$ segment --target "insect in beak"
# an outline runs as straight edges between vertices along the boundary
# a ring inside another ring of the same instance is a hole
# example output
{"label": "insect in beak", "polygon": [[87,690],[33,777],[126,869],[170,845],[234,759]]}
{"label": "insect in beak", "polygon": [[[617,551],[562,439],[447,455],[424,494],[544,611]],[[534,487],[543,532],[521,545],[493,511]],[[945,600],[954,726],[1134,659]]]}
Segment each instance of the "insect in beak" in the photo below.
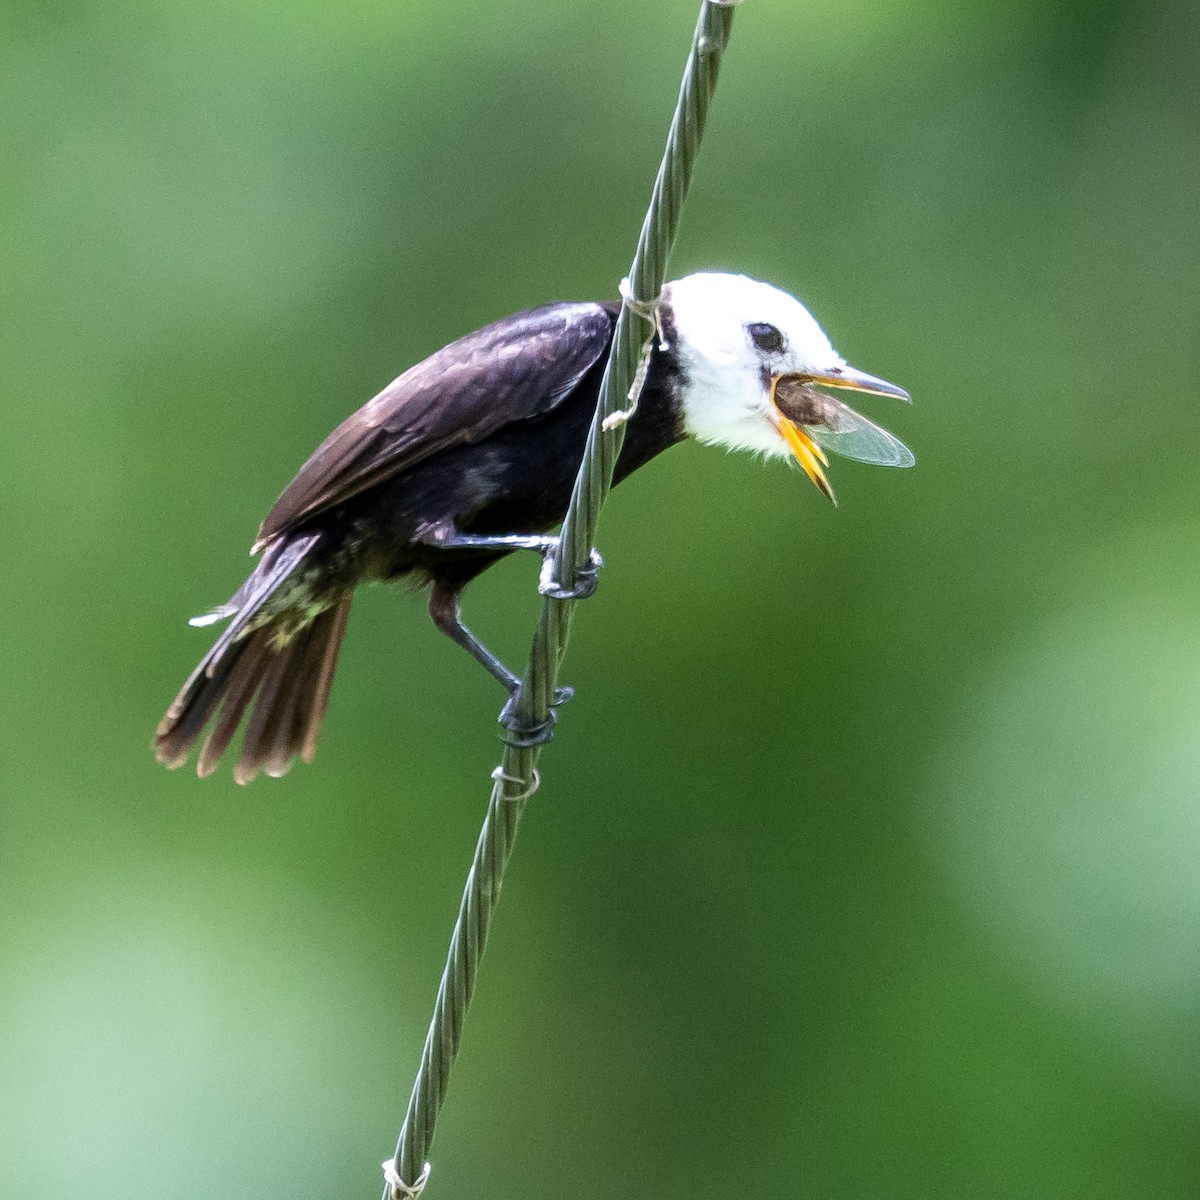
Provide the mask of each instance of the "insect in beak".
{"label": "insect in beak", "polygon": [[770,399],[778,431],[811,481],[836,505],[836,498],[825,472],[829,464],[825,449],[861,461],[880,465],[911,466],[914,460],[910,451],[897,439],[836,398],[818,390],[814,384],[886,396],[911,402],[908,392],[886,381],[848,367],[826,374],[792,374],[771,376]]}

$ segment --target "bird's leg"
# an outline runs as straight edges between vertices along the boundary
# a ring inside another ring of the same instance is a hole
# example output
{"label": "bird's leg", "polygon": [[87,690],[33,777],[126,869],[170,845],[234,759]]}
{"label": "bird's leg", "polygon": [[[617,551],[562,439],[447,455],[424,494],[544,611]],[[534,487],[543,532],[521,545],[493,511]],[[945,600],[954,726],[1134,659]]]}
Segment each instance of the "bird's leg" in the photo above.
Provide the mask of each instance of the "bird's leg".
{"label": "bird's leg", "polygon": [[509,698],[501,712],[499,719],[512,736],[509,740],[513,746],[528,747],[551,740],[557,715],[554,708],[573,697],[573,689],[565,686],[556,689],[550,712],[545,721],[531,725],[520,722],[516,715],[516,703],[522,681],[465,626],[461,618],[460,590],[440,583],[433,583],[428,611],[436,627],[473,657],[507,689]]}
{"label": "bird's leg", "polygon": [[593,548],[586,563],[578,572],[574,586],[570,588],[563,587],[554,576],[554,558],[559,546],[559,536],[541,534],[473,535],[460,533],[449,521],[422,526],[417,531],[413,539],[440,549],[514,550],[527,548],[543,555],[543,563],[539,578],[539,593],[560,600],[576,600],[588,598],[597,590],[599,570],[603,561],[598,551]]}
{"label": "bird's leg", "polygon": [[437,628],[476,659],[511,695],[520,685],[520,679],[466,627],[461,618],[460,601],[460,591],[436,582],[432,588],[429,604],[429,614]]}

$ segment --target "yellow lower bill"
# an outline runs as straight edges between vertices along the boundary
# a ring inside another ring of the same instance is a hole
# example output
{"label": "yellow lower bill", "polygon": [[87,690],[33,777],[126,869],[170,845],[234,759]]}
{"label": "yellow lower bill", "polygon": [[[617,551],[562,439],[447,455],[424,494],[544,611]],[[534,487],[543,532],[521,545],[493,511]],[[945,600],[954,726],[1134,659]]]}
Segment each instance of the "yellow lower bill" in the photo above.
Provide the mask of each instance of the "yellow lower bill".
{"label": "yellow lower bill", "polygon": [[780,432],[789,445],[800,465],[813,483],[836,505],[836,497],[824,471],[829,465],[828,460],[822,451],[803,429],[786,417],[781,416],[779,426]]}

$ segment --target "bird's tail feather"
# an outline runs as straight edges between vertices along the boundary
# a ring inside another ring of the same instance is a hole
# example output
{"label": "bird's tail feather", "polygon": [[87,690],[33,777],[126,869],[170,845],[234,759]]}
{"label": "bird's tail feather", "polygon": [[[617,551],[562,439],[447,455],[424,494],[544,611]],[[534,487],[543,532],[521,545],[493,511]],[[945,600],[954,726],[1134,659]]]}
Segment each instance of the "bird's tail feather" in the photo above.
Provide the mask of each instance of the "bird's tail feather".
{"label": "bird's tail feather", "polygon": [[261,769],[274,776],[287,772],[296,753],[311,762],[320,723],[324,715],[351,604],[350,591],[299,629],[294,628],[296,613],[288,612],[247,631],[247,627],[284,580],[297,568],[318,539],[313,535],[269,551],[237,594],[213,616],[234,618],[192,673],[158,725],[154,747],[159,761],[172,768],[182,765],[199,736],[215,716],[216,724],[201,748],[196,770],[200,776],[211,774],[230,743],[251,701],[258,696],[244,737],[242,754],[233,774],[239,783],[249,782]]}
{"label": "bird's tail feather", "polygon": [[319,540],[319,535],[309,535],[284,543],[278,543],[269,549],[251,574],[228,602],[207,613],[190,619],[188,623],[196,627],[203,627],[232,616],[234,618],[211,649],[198,670],[206,669],[222,655],[285,579],[292,574]]}
{"label": "bird's tail feather", "polygon": [[334,606],[324,611],[285,642],[278,641],[278,631],[269,623],[233,644],[206,670],[203,662],[186,684],[157,727],[156,750],[159,761],[172,768],[182,765],[205,727],[215,718],[215,724],[201,748],[197,763],[198,776],[210,775],[229,746],[247,710],[254,704],[234,773],[237,783],[249,783],[261,770],[274,777],[287,773],[296,754],[309,763],[315,754],[317,734],[326,709],[353,596],[347,591]]}

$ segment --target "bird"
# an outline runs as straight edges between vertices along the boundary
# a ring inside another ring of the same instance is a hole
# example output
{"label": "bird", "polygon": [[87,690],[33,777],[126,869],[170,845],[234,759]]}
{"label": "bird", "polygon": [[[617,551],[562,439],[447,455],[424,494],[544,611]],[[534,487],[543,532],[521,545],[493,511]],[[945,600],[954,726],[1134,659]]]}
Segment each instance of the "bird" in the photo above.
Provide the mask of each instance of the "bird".
{"label": "bird", "polygon": [[[601,558],[595,553],[570,592],[550,578],[557,529],[566,514],[622,302],[556,302],[516,313],[458,339],[405,371],[330,433],[287,485],[262,523],[251,551],[260,560],[229,601],[189,622],[197,627],[229,621],[182,687],[157,726],[153,745],[160,763],[180,767],[207,728],[195,765],[201,778],[214,772],[250,709],[233,776],[238,783],[287,773],[296,758],[312,761],[356,587],[367,582],[398,581],[428,590],[433,625],[472,655],[510,694],[502,719],[518,745],[549,740],[555,713],[538,728],[520,728],[512,702],[521,681],[462,621],[460,596],[472,580],[507,555],[524,548],[543,554],[542,592],[578,599],[594,592]],[[915,461],[907,446],[821,387],[910,400],[906,390],[847,365],[803,303],[773,285],[728,272],[697,272],[665,284],[658,298],[644,384],[614,469],[615,484],[685,439],[794,462],[831,501],[827,451],[872,464],[907,467]]]}

